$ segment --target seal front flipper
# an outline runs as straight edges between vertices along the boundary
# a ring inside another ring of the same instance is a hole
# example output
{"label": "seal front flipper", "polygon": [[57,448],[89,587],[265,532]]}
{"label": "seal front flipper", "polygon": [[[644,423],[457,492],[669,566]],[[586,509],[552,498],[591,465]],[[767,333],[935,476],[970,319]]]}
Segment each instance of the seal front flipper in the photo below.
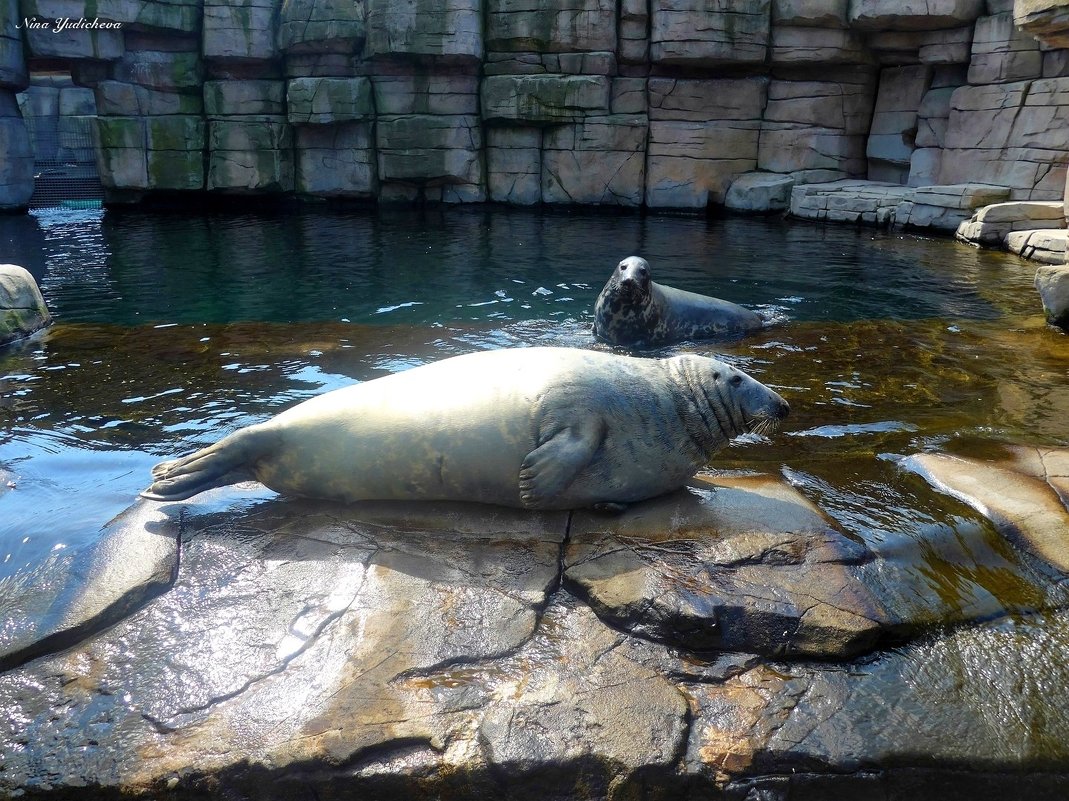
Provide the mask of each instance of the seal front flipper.
{"label": "seal front flipper", "polygon": [[587,466],[603,440],[605,428],[604,421],[599,420],[560,429],[525,457],[520,468],[519,477],[520,498],[523,506],[530,509],[541,508],[547,500],[558,496],[573,482],[581,471]]}
{"label": "seal front flipper", "polygon": [[266,446],[262,433],[255,426],[240,430],[216,443],[187,456],[158,464],[152,469],[153,483],[139,495],[144,498],[159,501],[176,501],[183,500],[204,491],[254,478],[252,466]]}

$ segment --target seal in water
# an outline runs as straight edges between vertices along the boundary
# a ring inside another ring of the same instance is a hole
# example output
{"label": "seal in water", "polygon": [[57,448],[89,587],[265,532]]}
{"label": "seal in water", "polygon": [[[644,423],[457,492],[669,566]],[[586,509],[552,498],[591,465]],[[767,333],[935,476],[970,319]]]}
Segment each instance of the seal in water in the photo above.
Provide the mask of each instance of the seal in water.
{"label": "seal in water", "polygon": [[535,509],[567,509],[594,506],[610,509],[678,489],[732,438],[747,432],[771,433],[790,410],[779,394],[726,363],[695,355],[650,359],[575,349],[542,347],[498,350],[463,355],[327,393],[304,402],[263,423],[238,430],[212,446],[153,468],[154,482],[141,496],[170,502],[242,480],[255,479],[279,493],[349,502],[363,500],[461,500]]}
{"label": "seal in water", "polygon": [[612,344],[628,347],[657,347],[681,341],[731,336],[760,329],[765,324],[758,314],[734,303],[652,282],[648,261],[633,255],[621,261],[599,295],[595,304],[593,329],[596,336]]}

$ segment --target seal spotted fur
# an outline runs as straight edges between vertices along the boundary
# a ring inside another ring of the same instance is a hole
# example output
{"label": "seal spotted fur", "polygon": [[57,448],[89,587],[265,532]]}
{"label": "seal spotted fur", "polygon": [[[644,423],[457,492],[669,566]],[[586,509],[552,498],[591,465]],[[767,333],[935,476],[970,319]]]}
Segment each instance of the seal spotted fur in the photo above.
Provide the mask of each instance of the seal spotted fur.
{"label": "seal spotted fur", "polygon": [[601,505],[612,508],[678,489],[735,435],[774,430],[790,409],[776,392],[726,363],[693,354],[655,360],[567,348],[520,348],[463,355],[327,393],[304,402],[267,421],[234,432],[217,443],[185,457],[155,466],[153,483],[141,496],[170,502],[241,480],[256,479],[279,493],[348,502],[363,500],[462,500],[536,509],[567,509]]}
{"label": "seal spotted fur", "polygon": [[754,312],[736,304],[716,298],[686,291],[653,282],[648,262],[643,258],[632,256],[621,261],[599,295],[595,304],[594,334],[612,344],[628,347],[657,347],[683,341],[736,335],[760,329],[764,324],[762,318]]}

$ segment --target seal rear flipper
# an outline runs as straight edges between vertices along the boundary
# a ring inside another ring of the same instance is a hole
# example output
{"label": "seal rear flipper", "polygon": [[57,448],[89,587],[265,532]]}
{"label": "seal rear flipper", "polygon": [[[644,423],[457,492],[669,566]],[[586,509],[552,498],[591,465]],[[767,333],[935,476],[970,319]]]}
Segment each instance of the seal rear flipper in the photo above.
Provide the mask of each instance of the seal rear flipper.
{"label": "seal rear flipper", "polygon": [[563,492],[589,463],[602,442],[605,427],[603,421],[597,420],[581,426],[575,426],[561,429],[527,455],[522,462],[519,474],[519,489],[521,502],[528,509],[540,508]]}
{"label": "seal rear flipper", "polygon": [[143,498],[159,501],[180,501],[207,490],[254,478],[252,469],[258,449],[250,446],[250,440],[254,447],[259,438],[249,437],[250,429],[242,429],[215,444],[178,459],[159,463],[152,469],[153,483],[138,495]]}

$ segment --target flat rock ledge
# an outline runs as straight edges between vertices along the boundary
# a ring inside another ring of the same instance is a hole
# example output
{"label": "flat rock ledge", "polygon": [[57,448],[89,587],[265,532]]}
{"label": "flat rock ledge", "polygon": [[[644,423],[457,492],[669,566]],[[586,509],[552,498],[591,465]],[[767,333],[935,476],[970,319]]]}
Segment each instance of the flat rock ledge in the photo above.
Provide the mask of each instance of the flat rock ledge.
{"label": "flat rock ledge", "polygon": [[[1069,682],[1069,619],[1062,579],[1068,562],[1051,532],[1066,525],[1067,459],[1064,451],[1020,449],[998,465],[1048,500],[1050,518],[1033,518],[1008,499],[1004,510],[1022,550],[999,568],[1046,600],[1026,606],[986,596],[966,605],[930,583],[924,553],[876,554],[783,480],[749,473],[700,476],[687,490],[637,505],[617,517],[586,513],[538,513],[463,504],[331,504],[280,499],[255,486],[215,491],[185,505],[139,502],[106,526],[97,546],[73,561],[0,583],[6,620],[41,618],[10,634],[0,683],[0,797],[45,798],[414,798],[592,799],[877,797],[884,798],[1062,798],[1069,789],[1069,707],[1060,696]],[[909,464],[932,475],[951,458],[924,455]],[[980,476],[1013,493],[1002,473]]]}
{"label": "flat rock ledge", "polygon": [[911,187],[889,182],[851,179],[798,185],[791,189],[789,209],[790,216],[818,221],[844,222],[883,227],[897,227],[954,232],[978,207],[1010,199],[1010,190],[1005,187],[976,183]]}

